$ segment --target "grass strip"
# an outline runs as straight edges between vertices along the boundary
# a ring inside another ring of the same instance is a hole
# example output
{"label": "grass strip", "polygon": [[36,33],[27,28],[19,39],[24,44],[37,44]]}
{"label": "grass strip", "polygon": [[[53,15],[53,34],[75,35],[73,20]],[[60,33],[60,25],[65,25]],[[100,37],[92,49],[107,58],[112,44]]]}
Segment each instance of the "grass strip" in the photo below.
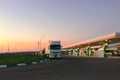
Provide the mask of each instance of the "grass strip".
{"label": "grass strip", "polygon": [[24,63],[31,64],[31,62],[36,62],[34,61],[39,62],[41,60],[43,60],[47,58],[39,55],[25,55],[21,54],[23,55],[19,54],[3,54],[1,55],[0,56],[0,65],[7,65],[11,66],[15,65],[19,63]]}

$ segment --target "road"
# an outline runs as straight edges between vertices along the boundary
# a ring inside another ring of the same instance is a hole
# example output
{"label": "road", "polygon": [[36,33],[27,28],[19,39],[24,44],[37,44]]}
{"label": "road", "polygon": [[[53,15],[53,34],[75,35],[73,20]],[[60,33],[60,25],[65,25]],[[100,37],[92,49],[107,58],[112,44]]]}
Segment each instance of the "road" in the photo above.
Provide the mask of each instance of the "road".
{"label": "road", "polygon": [[19,67],[15,67],[3,68],[0,69],[0,80],[120,80],[120,59],[112,59],[94,58],[89,58],[71,57],[67,57],[62,59],[57,59],[49,60],[48,62],[36,64],[37,65],[31,65]]}

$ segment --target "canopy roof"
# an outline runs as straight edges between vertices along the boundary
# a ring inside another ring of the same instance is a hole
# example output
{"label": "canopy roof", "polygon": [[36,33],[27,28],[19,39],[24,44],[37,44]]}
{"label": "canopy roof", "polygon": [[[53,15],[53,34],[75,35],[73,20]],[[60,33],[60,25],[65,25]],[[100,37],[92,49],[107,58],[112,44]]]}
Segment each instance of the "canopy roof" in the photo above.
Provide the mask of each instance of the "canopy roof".
{"label": "canopy roof", "polygon": [[120,32],[117,32],[104,36],[93,39],[82,42],[74,44],[64,47],[64,49],[67,49],[77,47],[86,46],[91,45],[95,46],[105,43],[109,43],[110,44],[115,43],[119,43],[120,41]]}

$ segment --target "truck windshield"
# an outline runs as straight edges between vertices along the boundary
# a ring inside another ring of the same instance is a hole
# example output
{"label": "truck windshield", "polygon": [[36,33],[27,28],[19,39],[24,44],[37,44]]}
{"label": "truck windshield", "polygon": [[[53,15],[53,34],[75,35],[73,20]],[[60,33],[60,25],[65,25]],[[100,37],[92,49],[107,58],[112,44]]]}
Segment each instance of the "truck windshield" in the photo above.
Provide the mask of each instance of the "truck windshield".
{"label": "truck windshield", "polygon": [[50,49],[53,50],[60,50],[61,49],[60,45],[50,45]]}

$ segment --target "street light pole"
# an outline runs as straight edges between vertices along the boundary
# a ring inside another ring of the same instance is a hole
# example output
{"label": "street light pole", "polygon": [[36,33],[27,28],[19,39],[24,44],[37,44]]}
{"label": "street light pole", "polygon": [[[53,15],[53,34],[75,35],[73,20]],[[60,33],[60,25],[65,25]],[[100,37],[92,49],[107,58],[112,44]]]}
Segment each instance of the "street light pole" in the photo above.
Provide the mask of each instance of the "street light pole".
{"label": "street light pole", "polygon": [[39,46],[40,42],[39,41],[37,42],[38,48],[37,54],[38,53],[39,55],[39,51],[40,47],[39,49],[40,44]]}
{"label": "street light pole", "polygon": [[40,39],[40,54],[42,54],[41,51],[42,46],[41,41],[42,43],[42,38],[46,37],[45,36],[41,36]]}
{"label": "street light pole", "polygon": [[9,44],[8,42],[8,54],[10,50]]}
{"label": "street light pole", "polygon": [[1,46],[1,53],[3,53],[3,46]]}

